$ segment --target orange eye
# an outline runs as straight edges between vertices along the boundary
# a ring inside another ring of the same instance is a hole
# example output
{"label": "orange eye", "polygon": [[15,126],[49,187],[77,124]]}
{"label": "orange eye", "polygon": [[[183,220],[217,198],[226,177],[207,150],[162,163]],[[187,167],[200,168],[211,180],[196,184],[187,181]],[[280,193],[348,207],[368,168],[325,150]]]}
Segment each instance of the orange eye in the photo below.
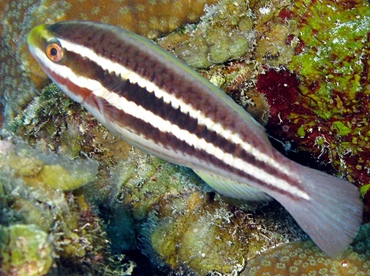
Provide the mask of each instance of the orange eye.
{"label": "orange eye", "polygon": [[46,47],[46,54],[49,59],[54,62],[60,62],[63,57],[63,48],[57,43],[54,42],[49,44]]}

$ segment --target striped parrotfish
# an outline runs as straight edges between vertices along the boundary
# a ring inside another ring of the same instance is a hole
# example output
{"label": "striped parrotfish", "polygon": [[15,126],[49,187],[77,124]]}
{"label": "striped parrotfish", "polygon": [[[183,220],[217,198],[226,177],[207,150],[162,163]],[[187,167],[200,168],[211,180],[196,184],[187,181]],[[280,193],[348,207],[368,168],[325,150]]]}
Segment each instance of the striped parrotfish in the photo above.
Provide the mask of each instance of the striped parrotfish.
{"label": "striped parrotfish", "polygon": [[99,120],[102,124],[134,146],[173,163],[191,168],[208,184],[223,195],[246,200],[264,200],[272,198],[281,203],[290,213],[301,227],[326,254],[333,257],[337,256],[348,247],[361,223],[362,213],[362,205],[357,188],[349,182],[299,164],[288,159],[271,146],[263,127],[252,118],[246,111],[223,92],[179,60],[148,40],[121,28],[104,24],[84,21],[70,21],[47,25],[41,25],[34,28],[28,36],[29,49],[46,73],[69,97],[80,103]]}

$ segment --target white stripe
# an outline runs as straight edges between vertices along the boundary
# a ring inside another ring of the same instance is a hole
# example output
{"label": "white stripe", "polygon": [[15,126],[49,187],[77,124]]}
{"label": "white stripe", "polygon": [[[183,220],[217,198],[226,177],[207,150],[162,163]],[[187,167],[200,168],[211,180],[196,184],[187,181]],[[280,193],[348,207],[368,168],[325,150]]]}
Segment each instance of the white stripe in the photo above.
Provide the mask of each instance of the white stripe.
{"label": "white stripe", "polygon": [[[102,86],[98,81],[94,80],[90,80],[86,83],[86,78],[80,76],[76,76],[72,70],[68,67],[63,65],[57,64],[53,62],[45,56],[45,53],[36,47],[29,48],[34,55],[38,57],[40,61],[41,65],[47,68],[58,75],[63,78],[67,79],[81,87],[80,83],[83,83],[82,87],[86,88],[93,91]],[[83,98],[69,90],[66,86],[63,85],[64,89],[63,89],[70,98],[79,103],[83,102]],[[54,82],[60,84],[51,76],[49,76]]]}
{"label": "white stripe", "polygon": [[[129,101],[115,93],[108,90],[98,81],[77,75],[67,67],[55,63],[49,62],[47,58],[42,51],[35,50],[34,53],[37,54],[42,63],[55,73],[67,79],[80,87],[92,90],[94,95],[105,100],[110,104],[123,112],[143,121],[150,124],[162,132],[166,132],[172,134],[178,139],[185,142],[196,149],[204,151],[229,165],[250,175],[254,175],[268,184],[276,187],[289,193],[308,200],[310,197],[298,188],[291,185],[286,181],[268,173],[264,170],[250,164],[241,159],[223,151],[221,148],[217,147],[196,135],[178,127],[170,122],[134,103]],[[195,110],[190,106],[184,104],[189,111],[193,112],[198,120],[209,123],[212,127],[211,129],[223,134],[225,138],[228,137],[230,141],[242,143],[249,149],[248,152],[257,152],[260,158],[269,158],[268,164],[271,163],[270,158],[253,149],[250,144],[242,142],[238,135],[234,134],[224,129],[220,124],[216,123],[209,119],[204,117],[200,112]],[[167,97],[172,98],[177,103],[182,102],[159,89],[159,93],[164,93]],[[104,118],[102,121],[108,124],[114,124],[114,122],[106,122]],[[89,53],[89,58],[96,54]],[[74,94],[67,89],[64,91]],[[103,114],[97,118],[102,119]],[[112,63],[108,59],[106,63]],[[139,81],[146,81],[141,78]],[[115,64],[117,67],[122,65]],[[280,165],[277,169],[281,170]],[[84,48],[78,45],[79,48]]]}
{"label": "white stripe", "polygon": [[91,60],[98,64],[105,70],[120,76],[134,84],[136,83],[143,88],[150,92],[153,92],[158,99],[163,98],[163,102],[170,104],[176,109],[180,107],[181,112],[190,116],[198,121],[198,124],[206,126],[209,130],[214,131],[219,135],[231,142],[238,145],[251,155],[255,156],[257,160],[263,162],[285,174],[290,175],[290,171],[283,167],[271,157],[258,150],[250,144],[242,140],[238,134],[224,128],[221,124],[214,121],[208,117],[204,116],[200,110],[194,108],[189,104],[186,103],[165,91],[161,89],[153,83],[143,78],[139,75],[123,66],[104,57],[97,55],[93,50],[66,40],[60,39],[59,40],[62,46],[68,50]]}
{"label": "white stripe", "polygon": [[284,180],[276,177],[259,168],[252,165],[239,158],[235,157],[210,143],[194,134],[180,128],[172,123],[134,103],[126,100],[125,98],[120,96],[115,93],[109,91],[102,87],[101,89],[94,91],[94,95],[107,101],[113,106],[122,111],[151,125],[162,132],[172,134],[178,139],[185,142],[196,149],[204,151],[231,166],[245,172],[250,175],[254,175],[271,185],[276,186],[281,189],[306,199],[309,199],[308,195],[290,184]]}

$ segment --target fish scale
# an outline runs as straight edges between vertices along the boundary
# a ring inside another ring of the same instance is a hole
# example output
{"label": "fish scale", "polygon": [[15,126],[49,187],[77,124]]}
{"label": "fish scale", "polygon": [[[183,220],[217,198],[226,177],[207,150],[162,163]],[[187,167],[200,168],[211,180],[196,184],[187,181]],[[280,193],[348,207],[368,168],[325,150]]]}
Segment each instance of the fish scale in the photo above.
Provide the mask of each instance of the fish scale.
{"label": "fish scale", "polygon": [[298,164],[286,158],[271,146],[262,126],[223,92],[180,61],[151,42],[124,29],[104,24],[85,21],[70,21],[35,27],[28,36],[29,50],[51,79],[68,95],[76,101],[81,103],[105,126],[133,145],[168,161],[191,168],[212,187],[222,194],[247,200],[260,200],[272,197],[282,204],[322,250],[332,257],[336,256],[346,249],[353,238],[361,222],[362,208],[358,189],[348,182]]}

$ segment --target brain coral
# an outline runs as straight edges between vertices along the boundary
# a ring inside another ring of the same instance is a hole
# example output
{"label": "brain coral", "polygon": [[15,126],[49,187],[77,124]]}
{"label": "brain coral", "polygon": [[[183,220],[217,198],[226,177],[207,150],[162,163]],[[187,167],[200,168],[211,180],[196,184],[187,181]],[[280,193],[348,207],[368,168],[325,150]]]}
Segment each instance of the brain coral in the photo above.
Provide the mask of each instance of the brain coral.
{"label": "brain coral", "polygon": [[370,275],[370,224],[365,224],[360,230],[355,240],[350,248],[338,259],[331,259],[319,250],[311,241],[301,242],[297,242],[283,245],[266,252],[259,257],[249,262],[246,269],[242,275],[254,276],[261,275],[265,276],[274,275],[330,275],[341,276],[354,275],[358,276],[365,275]]}
{"label": "brain coral", "polygon": [[37,0],[12,1],[6,0],[0,3],[0,7],[2,19],[0,26],[0,45],[1,49],[0,58],[1,65],[0,74],[0,103],[6,107],[6,117],[13,117],[37,94],[39,89],[44,87],[48,81],[45,75],[30,55],[26,43],[26,37],[31,28],[42,23],[51,23],[63,20],[88,20],[108,23],[114,25],[120,26],[153,39],[159,35],[173,30],[183,24],[196,21],[202,14],[206,4],[214,4],[216,0],[184,1],[152,0],[128,1],[113,0],[101,2],[82,0],[67,1]]}

